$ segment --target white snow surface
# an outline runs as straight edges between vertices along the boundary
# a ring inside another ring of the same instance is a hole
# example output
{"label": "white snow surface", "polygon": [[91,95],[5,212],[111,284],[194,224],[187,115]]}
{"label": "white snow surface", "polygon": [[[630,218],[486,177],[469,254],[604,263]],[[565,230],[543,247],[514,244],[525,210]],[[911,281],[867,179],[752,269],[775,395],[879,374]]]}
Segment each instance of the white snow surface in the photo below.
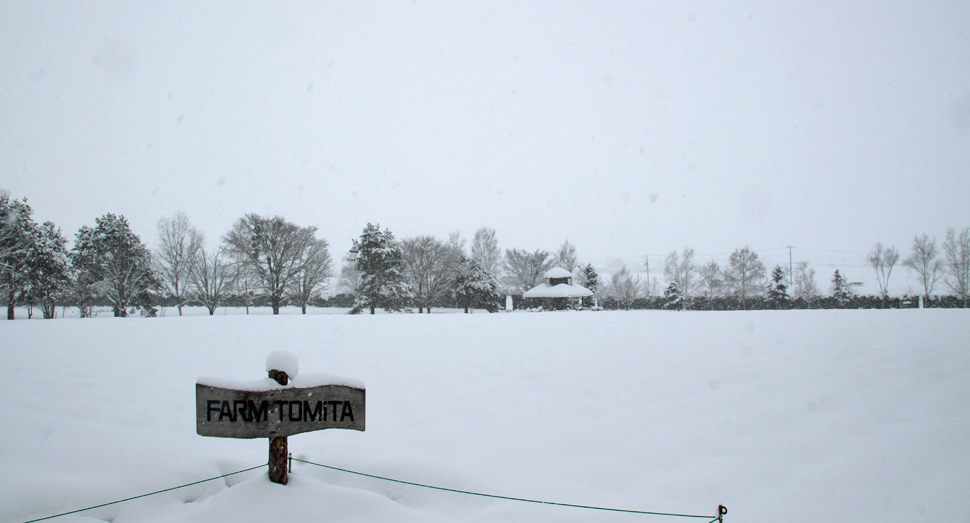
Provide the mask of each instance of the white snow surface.
{"label": "white snow surface", "polygon": [[[352,376],[367,383],[367,432],[326,430],[289,437],[289,449],[296,458],[393,478],[457,489],[558,502],[663,512],[713,515],[719,503],[728,507],[727,522],[918,521],[966,521],[970,503],[970,311],[957,310],[711,312],[646,311],[412,315],[216,316],[68,319],[0,323],[0,522],[21,522],[155,491],[266,463],[268,441],[200,437],[195,432],[194,384],[199,375],[258,381],[267,348],[284,347],[298,355],[305,370]],[[287,487],[269,483],[264,469],[60,518],[52,521],[289,522],[654,522],[691,520],[597,512],[469,496],[411,487],[296,463]]]}
{"label": "white snow surface", "polygon": [[298,358],[295,354],[288,350],[278,350],[269,354],[266,359],[265,368],[266,372],[273,370],[281,371],[287,374],[288,379],[293,379],[297,377],[299,372],[299,367]]}

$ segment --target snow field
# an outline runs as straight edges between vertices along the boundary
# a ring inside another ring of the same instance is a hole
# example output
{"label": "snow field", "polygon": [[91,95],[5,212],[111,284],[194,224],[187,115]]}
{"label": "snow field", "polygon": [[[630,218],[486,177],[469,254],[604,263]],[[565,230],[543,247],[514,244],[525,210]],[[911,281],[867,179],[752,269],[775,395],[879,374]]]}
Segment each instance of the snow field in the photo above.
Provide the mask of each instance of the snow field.
{"label": "snow field", "polygon": [[[334,374],[362,381],[367,387],[367,432],[323,430],[289,437],[290,452],[301,459],[419,483],[531,499],[662,512],[713,514],[720,503],[730,508],[725,521],[935,521],[967,519],[970,502],[970,331],[965,310],[893,310],[889,311],[619,312],[405,315],[215,316],[5,322],[0,328],[0,381],[5,401],[0,404],[0,521],[23,521],[175,486],[266,463],[268,441],[204,438],[195,434],[194,385],[200,375],[243,381],[263,378],[267,354],[284,349],[297,356],[301,374]],[[289,486],[269,484],[263,469],[53,521],[469,521],[676,521],[652,516],[624,515],[517,503],[414,488],[295,463]]]}

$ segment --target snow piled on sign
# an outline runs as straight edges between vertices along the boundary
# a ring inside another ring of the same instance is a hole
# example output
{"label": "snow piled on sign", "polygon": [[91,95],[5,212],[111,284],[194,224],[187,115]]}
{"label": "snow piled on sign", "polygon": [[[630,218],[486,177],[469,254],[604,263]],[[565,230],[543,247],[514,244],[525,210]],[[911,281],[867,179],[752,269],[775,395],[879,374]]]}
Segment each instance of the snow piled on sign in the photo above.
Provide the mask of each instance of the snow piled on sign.
{"label": "snow piled on sign", "polygon": [[285,386],[268,377],[255,380],[246,380],[212,377],[201,377],[196,380],[197,384],[213,387],[236,390],[257,392],[293,388],[307,388],[325,385],[339,385],[362,389],[366,387],[362,380],[329,374],[301,374],[289,381]]}
{"label": "snow piled on sign", "polygon": [[266,359],[265,369],[267,373],[273,370],[281,371],[285,373],[290,380],[298,377],[299,365],[297,356],[288,350],[278,350],[269,354]]}
{"label": "snow piled on sign", "polygon": [[[289,449],[296,458],[408,481],[515,497],[653,511],[714,515],[719,503],[729,507],[725,522],[956,521],[970,512],[970,330],[970,311],[958,310],[712,312],[661,311],[411,315],[236,316],[17,321],[0,323],[0,420],[0,522],[21,522],[165,489],[266,463],[268,441],[200,437],[196,434],[195,383],[199,375],[254,382],[265,376],[266,347],[289,347],[306,371],[347,375],[368,383],[367,432],[326,430],[289,437]],[[319,522],[438,521],[546,523],[576,521],[623,523],[679,521],[660,517],[603,513],[466,496],[385,482],[294,462],[289,486],[270,484],[263,469],[65,517],[55,521]]]}

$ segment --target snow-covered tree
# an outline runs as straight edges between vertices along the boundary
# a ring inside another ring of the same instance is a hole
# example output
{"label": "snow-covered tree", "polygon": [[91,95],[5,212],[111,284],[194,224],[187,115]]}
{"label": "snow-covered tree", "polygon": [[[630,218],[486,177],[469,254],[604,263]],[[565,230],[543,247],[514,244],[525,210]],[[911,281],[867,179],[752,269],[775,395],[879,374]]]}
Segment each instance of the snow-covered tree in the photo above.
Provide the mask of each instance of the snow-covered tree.
{"label": "snow-covered tree", "polygon": [[21,213],[28,209],[25,199],[20,201],[10,199],[9,192],[5,190],[0,190],[0,271],[7,270],[11,264],[17,263],[16,259],[28,245],[27,239],[22,233],[22,227]]}
{"label": "snow-covered tree", "polygon": [[927,235],[915,236],[911,249],[911,255],[901,263],[917,274],[924,292],[924,299],[928,301],[941,275],[941,262],[938,258],[938,253],[934,239],[930,239]]}
{"label": "snow-covered tree", "polygon": [[337,293],[343,293],[356,296],[362,281],[359,273],[356,268],[353,253],[347,253],[343,258],[339,277],[336,289]]}
{"label": "snow-covered tree", "polygon": [[664,292],[664,309],[683,310],[684,306],[684,297],[677,285],[676,281],[670,281],[670,282]]}
{"label": "snow-covered tree", "polygon": [[571,273],[578,267],[577,254],[577,250],[575,246],[571,244],[566,240],[560,247],[555,259],[555,265],[564,269]]}
{"label": "snow-covered tree", "polygon": [[850,285],[841,275],[839,270],[836,270],[833,275],[832,282],[832,294],[839,308],[845,308],[852,294]]}
{"label": "snow-covered tree", "polygon": [[327,289],[331,279],[334,275],[333,260],[329,252],[328,242],[324,239],[320,239],[310,236],[302,253],[300,262],[301,268],[291,284],[289,294],[301,308],[302,314],[306,314],[308,305],[311,300],[320,296],[321,292]]}
{"label": "snow-covered tree", "polygon": [[814,268],[809,267],[809,262],[805,261],[800,261],[795,264],[794,270],[792,295],[796,299],[802,299],[809,303],[821,294],[820,293],[815,278],[816,272]]}
{"label": "snow-covered tree", "polygon": [[665,260],[664,273],[666,280],[670,283],[674,283],[679,298],[678,303],[680,308],[684,308],[688,305],[696,290],[698,285],[697,272],[697,267],[693,262],[694,250],[690,248],[685,247],[682,257],[676,251],[672,251]]}
{"label": "snow-covered tree", "polygon": [[582,286],[593,292],[593,296],[594,298],[600,289],[599,275],[591,263],[588,263],[583,266],[579,274],[578,283]]}
{"label": "snow-covered tree", "polygon": [[159,247],[156,253],[156,268],[166,294],[175,301],[180,317],[183,312],[183,307],[189,298],[189,283],[198,252],[204,240],[202,233],[192,227],[186,214],[179,210],[172,217],[160,219],[158,223]]}
{"label": "snow-covered tree", "polygon": [[970,295],[970,227],[963,229],[959,234],[952,228],[948,229],[943,247],[944,256],[943,269],[946,275],[946,284],[957,296],[963,300],[965,309]]}
{"label": "snow-covered tree", "polygon": [[279,216],[267,218],[254,214],[247,214],[236,222],[231,230],[222,238],[227,251],[237,264],[240,275],[248,285],[249,276],[269,300],[274,314],[278,314],[289,292],[297,282],[305,267],[307,260],[304,255],[314,240],[316,227],[300,227]]}
{"label": "snow-covered tree", "polygon": [[153,269],[150,251],[131,230],[124,216],[116,216],[110,213],[96,219],[95,228],[83,226],[77,234],[71,253],[71,260],[79,275],[78,285],[87,285],[112,303],[114,317],[125,317],[129,307],[136,306],[153,313],[151,292],[159,288],[159,280]]}
{"label": "snow-covered tree", "polygon": [[51,319],[55,317],[56,307],[58,300],[63,298],[70,285],[73,271],[66,247],[66,240],[59,229],[52,222],[46,222],[36,229],[36,238],[31,249],[30,261],[31,281],[30,297],[32,301],[40,305],[45,319]]}
{"label": "snow-covered tree", "polygon": [[232,287],[233,281],[232,265],[222,249],[208,250],[201,246],[197,254],[196,261],[190,274],[190,280],[195,300],[207,308],[209,314],[213,315],[216,309],[220,306]]}
{"label": "snow-covered tree", "polygon": [[454,247],[450,248],[443,242],[431,236],[419,236],[406,239],[401,242],[406,277],[410,285],[421,314],[426,309],[429,314],[433,302],[446,290],[455,270],[453,261],[456,256],[463,258],[460,254],[453,253]]}
{"label": "snow-covered tree", "polygon": [[[720,295],[724,286],[723,274],[718,264],[712,260],[708,264],[701,266],[698,272],[700,286],[700,290],[707,299],[711,300],[716,296]],[[710,304],[713,308],[713,303]]]}
{"label": "snow-covered tree", "polygon": [[898,261],[900,256],[894,247],[885,248],[881,242],[877,242],[875,246],[869,253],[867,257],[868,264],[872,267],[876,275],[881,297],[884,303],[888,293],[888,283],[893,267]]}
{"label": "snow-covered tree", "polygon": [[780,266],[776,266],[772,272],[770,281],[767,288],[766,299],[766,304],[769,309],[788,309],[791,305],[791,300],[788,294],[788,285],[785,284],[787,277],[785,270]]}
{"label": "snow-covered tree", "polygon": [[7,306],[7,320],[15,319],[15,307],[17,303],[27,298],[31,288],[30,266],[31,262],[31,250],[37,237],[36,225],[32,218],[32,210],[25,200],[10,200],[6,193],[0,193],[0,257],[0,289]]}
{"label": "snow-covered tree", "polygon": [[14,319],[16,304],[26,304],[32,308],[35,304],[41,306],[45,318],[53,318],[56,301],[70,281],[71,270],[65,246],[66,242],[58,228],[51,221],[39,226],[32,218],[32,210],[25,200],[11,201],[5,192],[0,192],[0,290],[7,306],[7,319]]}
{"label": "snow-covered tree", "polygon": [[403,256],[402,250],[389,230],[380,231],[380,226],[368,223],[359,239],[355,239],[350,253],[354,256],[355,267],[361,277],[361,283],[351,312],[356,314],[367,308],[374,315],[378,307],[390,312],[403,310],[405,301],[411,296],[411,291],[405,280]]}
{"label": "snow-covered tree", "polygon": [[513,293],[522,294],[539,284],[544,274],[554,266],[554,262],[547,251],[540,250],[530,253],[524,250],[512,249],[507,251],[503,261],[503,267],[505,274],[505,284]]}
{"label": "snow-covered tree", "polygon": [[496,275],[499,269],[499,264],[501,260],[501,252],[498,247],[495,230],[487,227],[482,227],[475,233],[471,247],[471,257],[475,261],[483,268],[491,274]]}
{"label": "snow-covered tree", "polygon": [[612,274],[607,289],[607,294],[618,302],[620,308],[627,309],[631,308],[635,300],[643,294],[643,285],[640,280],[639,276],[631,274],[625,266]]}
{"label": "snow-covered tree", "polygon": [[765,267],[760,261],[757,254],[746,246],[733,251],[729,259],[729,267],[725,275],[726,280],[740,300],[742,305],[742,309],[746,309],[746,301],[749,296],[757,294],[763,288],[762,283],[765,277]]}
{"label": "snow-covered tree", "polygon": [[490,312],[497,312],[499,308],[498,284],[494,276],[490,273],[475,260],[461,259],[453,273],[453,277],[450,283],[455,301],[463,308],[465,313],[469,313],[472,308],[483,308]]}

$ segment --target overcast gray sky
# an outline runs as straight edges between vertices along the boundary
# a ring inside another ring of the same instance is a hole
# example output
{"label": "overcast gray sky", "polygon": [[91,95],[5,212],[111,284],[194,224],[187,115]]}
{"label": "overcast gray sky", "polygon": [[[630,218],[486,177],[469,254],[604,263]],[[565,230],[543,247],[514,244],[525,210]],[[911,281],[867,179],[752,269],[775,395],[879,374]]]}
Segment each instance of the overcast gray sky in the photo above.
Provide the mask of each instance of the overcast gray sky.
{"label": "overcast gray sky", "polygon": [[[788,249],[816,266],[824,290],[837,267],[877,290],[863,255],[878,240],[907,253],[914,234],[942,237],[948,227],[970,227],[970,2],[522,2],[490,3],[456,2],[27,2],[0,0],[0,186],[32,203],[37,221],[53,220],[71,240],[79,227],[108,212],[126,215],[136,233],[154,248],[156,220],[183,209],[212,245],[246,212],[283,216],[300,225],[317,225],[338,260],[367,222],[381,223],[400,238],[460,230],[467,239],[482,225],[497,229],[500,248],[555,249],[566,239],[577,246],[580,259],[606,270],[622,263],[637,270],[647,254],[655,271],[669,251],[693,247],[702,263],[748,244],[770,265],[788,262]],[[906,292],[906,269],[898,269],[893,292]]]}

